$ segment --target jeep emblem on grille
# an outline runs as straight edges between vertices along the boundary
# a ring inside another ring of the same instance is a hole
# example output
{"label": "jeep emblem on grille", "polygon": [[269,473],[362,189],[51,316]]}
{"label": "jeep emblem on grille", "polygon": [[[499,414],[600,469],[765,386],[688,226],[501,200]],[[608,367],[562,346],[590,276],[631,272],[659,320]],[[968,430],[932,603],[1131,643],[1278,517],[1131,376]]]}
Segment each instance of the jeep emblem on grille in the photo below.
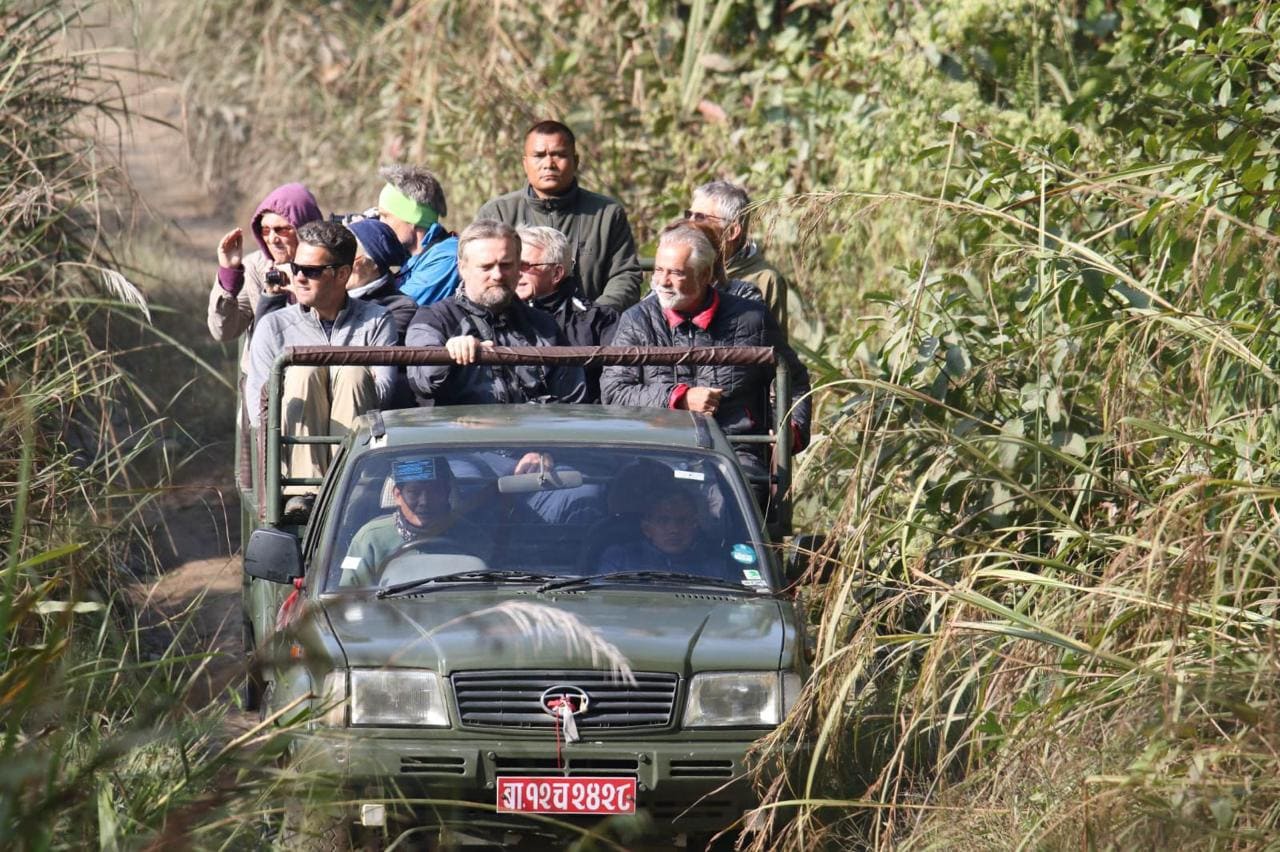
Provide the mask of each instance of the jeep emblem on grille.
{"label": "jeep emblem on grille", "polygon": [[556,685],[545,690],[540,696],[539,703],[544,712],[553,717],[559,717],[562,712],[559,708],[563,705],[567,705],[571,714],[575,716],[583,714],[589,707],[589,695],[580,687],[569,685]]}

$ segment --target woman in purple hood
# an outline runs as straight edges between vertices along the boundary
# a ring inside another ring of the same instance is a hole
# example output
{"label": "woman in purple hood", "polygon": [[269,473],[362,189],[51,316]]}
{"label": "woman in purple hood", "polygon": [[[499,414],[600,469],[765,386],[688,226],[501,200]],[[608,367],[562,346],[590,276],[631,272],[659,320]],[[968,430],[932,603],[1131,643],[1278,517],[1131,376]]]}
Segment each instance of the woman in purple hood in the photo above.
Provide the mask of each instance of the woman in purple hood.
{"label": "woman in purple hood", "polygon": [[[257,303],[264,293],[275,292],[289,280],[290,272],[284,269],[278,282],[272,282],[279,267],[292,261],[298,243],[297,227],[323,217],[313,194],[301,183],[289,183],[274,189],[257,207],[251,221],[251,232],[261,250],[244,255],[243,231],[237,227],[222,238],[217,249],[219,268],[210,296],[208,311],[208,327],[214,339],[221,341],[233,340],[252,328]],[[242,375],[247,369],[248,345],[241,360]]]}

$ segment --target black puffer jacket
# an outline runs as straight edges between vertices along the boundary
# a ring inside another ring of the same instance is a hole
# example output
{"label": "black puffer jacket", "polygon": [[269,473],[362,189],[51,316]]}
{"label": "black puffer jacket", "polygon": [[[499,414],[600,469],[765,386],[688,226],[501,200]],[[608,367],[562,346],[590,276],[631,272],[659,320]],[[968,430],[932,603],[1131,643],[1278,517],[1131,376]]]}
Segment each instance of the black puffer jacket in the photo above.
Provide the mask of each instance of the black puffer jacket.
{"label": "black puffer jacket", "polygon": [[[547,313],[555,319],[569,345],[574,346],[609,346],[620,314],[612,308],[595,304],[576,295],[576,283],[570,279],[563,282],[557,291],[529,301],[530,305]],[[600,378],[602,367],[591,367],[586,369],[587,397],[585,402],[596,403],[600,402]]]}
{"label": "black puffer jacket", "polygon": [[[581,367],[489,366],[488,365],[409,367],[409,380],[421,405],[447,405],[537,402],[581,403],[587,395]],[[406,347],[442,346],[449,338],[466,335],[501,346],[541,346],[566,345],[565,340],[554,320],[548,315],[513,298],[505,310],[497,315],[473,303],[459,290],[453,297],[419,308],[407,332]]]}
{"label": "black puffer jacket", "polygon": [[718,284],[715,286],[722,292],[727,293],[750,300],[764,302],[764,296],[758,287],[753,283],[740,279],[728,279],[723,286]]}
{"label": "black puffer jacket", "polygon": [[388,276],[376,288],[361,294],[359,298],[381,305],[391,314],[396,326],[399,343],[404,346],[408,325],[416,314],[418,306],[413,300],[398,289],[393,278]]}
{"label": "black puffer jacket", "polygon": [[[613,346],[657,346],[689,348],[707,346],[773,346],[789,366],[793,401],[794,447],[801,450],[808,443],[810,424],[809,373],[783,338],[781,332],[762,301],[750,300],[712,289],[702,312],[691,318],[664,312],[656,297],[646,299],[624,312],[614,333]],[[601,385],[604,404],[662,407],[671,407],[680,387],[716,387],[724,392],[714,417],[726,434],[764,434],[773,426],[769,391],[775,374],[772,367],[701,366],[651,367],[611,366],[604,368]],[[668,317],[679,320],[674,326]]]}

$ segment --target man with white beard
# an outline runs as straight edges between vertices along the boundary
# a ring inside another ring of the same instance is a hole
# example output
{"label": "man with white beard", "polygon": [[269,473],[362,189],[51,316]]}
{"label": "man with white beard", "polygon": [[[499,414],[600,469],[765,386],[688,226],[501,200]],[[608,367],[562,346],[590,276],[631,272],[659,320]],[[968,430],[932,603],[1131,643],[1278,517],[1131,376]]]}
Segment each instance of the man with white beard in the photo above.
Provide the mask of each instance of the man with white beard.
{"label": "man with white beard", "polygon": [[[654,298],[646,298],[622,314],[611,345],[619,347],[642,346],[680,347],[741,346],[772,346],[789,367],[794,404],[792,415],[792,445],[796,452],[808,445],[810,414],[808,373],[788,344],[764,303],[725,293],[712,286],[716,249],[702,232],[692,227],[676,227],[660,235],[651,283]],[[608,366],[601,379],[602,400],[605,404],[662,407],[687,410],[713,416],[726,434],[768,434],[773,424],[770,390],[775,371],[770,366],[682,365],[674,366]],[[768,467],[768,456],[758,445],[740,448],[739,457],[749,471],[761,472]]]}
{"label": "man with white beard", "polygon": [[582,368],[574,366],[522,366],[482,365],[477,362],[480,349],[496,346],[566,346],[564,335],[550,315],[531,307],[514,296],[520,273],[521,241],[514,228],[495,220],[481,219],[468,226],[458,237],[458,261],[462,282],[452,297],[419,309],[407,331],[406,347],[444,346],[454,361],[454,365],[409,367],[409,380],[421,405],[435,405],[547,402],[577,403],[585,400],[586,386]]}

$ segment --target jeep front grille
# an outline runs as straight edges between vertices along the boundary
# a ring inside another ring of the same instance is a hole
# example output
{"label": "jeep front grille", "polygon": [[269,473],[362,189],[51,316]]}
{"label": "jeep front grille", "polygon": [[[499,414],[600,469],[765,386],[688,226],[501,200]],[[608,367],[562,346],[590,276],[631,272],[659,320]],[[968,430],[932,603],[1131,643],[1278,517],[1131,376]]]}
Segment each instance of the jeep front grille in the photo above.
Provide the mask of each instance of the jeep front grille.
{"label": "jeep front grille", "polygon": [[552,671],[496,670],[454,673],[452,681],[460,719],[463,726],[552,729],[554,719],[539,704],[543,692],[554,686],[572,686],[583,690],[589,698],[587,711],[575,719],[578,729],[666,727],[671,724],[678,682],[677,675],[666,673],[634,673],[634,684],[616,678],[608,671]]}

